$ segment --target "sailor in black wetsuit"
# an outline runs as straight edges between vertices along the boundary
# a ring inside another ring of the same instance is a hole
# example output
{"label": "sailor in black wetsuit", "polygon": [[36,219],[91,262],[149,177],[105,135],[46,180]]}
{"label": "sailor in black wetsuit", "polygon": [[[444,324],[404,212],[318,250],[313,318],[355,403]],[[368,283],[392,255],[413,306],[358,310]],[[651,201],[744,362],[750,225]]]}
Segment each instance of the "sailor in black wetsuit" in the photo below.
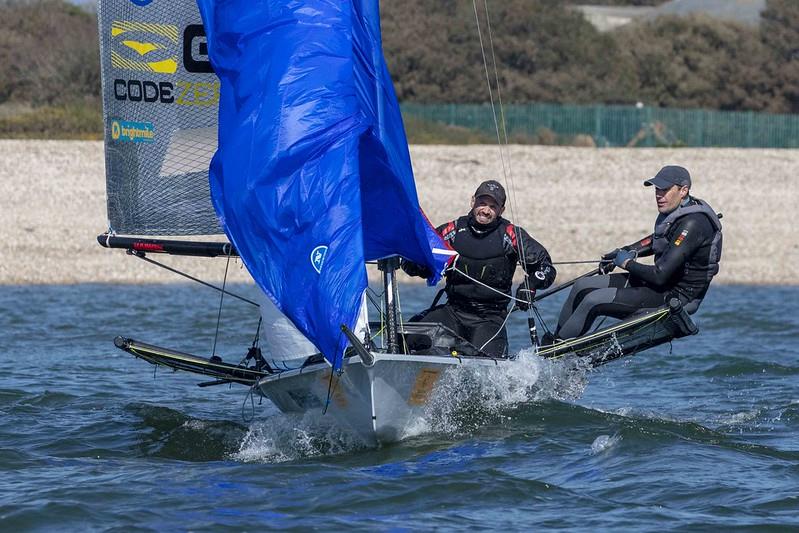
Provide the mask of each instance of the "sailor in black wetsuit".
{"label": "sailor in black wetsuit", "polygon": [[[656,221],[654,233],[638,242],[606,254],[602,259],[613,262],[599,268],[608,273],[617,265],[629,273],[597,276],[582,279],[575,284],[561,311],[555,337],[565,339],[579,336],[587,332],[598,315],[625,318],[640,310],[660,307],[671,298],[678,297],[688,313],[695,313],[705,295],[714,275],[718,273],[722,244],[721,224],[714,210],[705,202],[690,196],[691,179],[688,170],[679,166],[665,166],[655,176],[643,183],[647,186],[654,186],[659,215]],[[636,258],[655,254],[653,266],[637,263]]]}
{"label": "sailor in black wetsuit", "polygon": [[[512,281],[517,265],[520,261],[527,276],[516,292],[517,304],[523,310],[527,309],[536,289],[549,287],[557,275],[547,251],[523,229],[512,224],[501,216],[504,211],[506,197],[504,189],[498,181],[490,180],[482,183],[476,191],[472,200],[470,213],[436,228],[440,235],[458,254],[451,268],[447,270],[445,290],[448,301],[442,305],[435,305],[411,320],[442,323],[485,353],[497,357],[507,356],[507,337],[504,325],[508,314],[508,303],[512,301],[511,295]],[[430,273],[411,262],[403,262],[402,267],[409,275],[428,277]]]}

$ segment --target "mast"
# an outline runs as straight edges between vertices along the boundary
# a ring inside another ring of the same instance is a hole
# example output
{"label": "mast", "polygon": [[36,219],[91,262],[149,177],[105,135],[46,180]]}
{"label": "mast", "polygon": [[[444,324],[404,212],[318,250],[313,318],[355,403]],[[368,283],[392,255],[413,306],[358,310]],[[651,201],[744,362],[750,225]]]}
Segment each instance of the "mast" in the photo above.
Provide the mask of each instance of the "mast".
{"label": "mast", "polygon": [[393,256],[385,259],[378,260],[378,269],[383,273],[384,299],[387,333],[387,349],[388,353],[399,353],[399,348],[397,312],[398,290],[395,276],[395,272],[399,266],[399,256]]}

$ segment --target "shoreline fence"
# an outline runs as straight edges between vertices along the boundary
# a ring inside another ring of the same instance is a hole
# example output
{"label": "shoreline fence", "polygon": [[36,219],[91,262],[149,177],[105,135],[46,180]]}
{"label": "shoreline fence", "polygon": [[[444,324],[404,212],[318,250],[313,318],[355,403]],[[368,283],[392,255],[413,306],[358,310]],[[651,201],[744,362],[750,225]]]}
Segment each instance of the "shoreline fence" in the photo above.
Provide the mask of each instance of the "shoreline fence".
{"label": "shoreline fence", "polygon": [[[547,135],[552,139],[552,132],[557,136],[555,144],[570,144],[577,135],[589,135],[596,145],[602,147],[637,146],[742,147],[763,148],[799,148],[799,115],[784,115],[748,112],[731,112],[694,109],[677,109],[608,105],[585,106],[546,104],[513,104],[504,106],[506,125],[511,142],[535,142]],[[496,138],[494,121],[490,104],[417,104],[407,103],[402,105],[402,114],[431,122],[473,129]]]}

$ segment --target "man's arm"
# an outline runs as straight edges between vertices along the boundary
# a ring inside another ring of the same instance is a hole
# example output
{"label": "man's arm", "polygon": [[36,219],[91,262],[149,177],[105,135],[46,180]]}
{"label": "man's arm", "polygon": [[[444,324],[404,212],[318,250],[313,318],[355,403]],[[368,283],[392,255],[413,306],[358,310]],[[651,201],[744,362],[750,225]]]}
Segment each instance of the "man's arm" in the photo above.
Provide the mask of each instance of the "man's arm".
{"label": "man's arm", "polygon": [[516,250],[522,264],[527,275],[531,288],[535,290],[548,288],[553,283],[556,277],[556,270],[552,263],[550,255],[544,247],[534,239],[523,229],[517,226],[515,228],[517,239],[516,246]]}
{"label": "man's arm", "polygon": [[[419,265],[408,260],[402,259],[400,263],[400,267],[407,275],[415,277],[421,277],[426,279],[431,277],[432,273],[429,268],[423,265]],[[450,222],[441,225],[436,228],[436,231],[443,239],[451,224],[454,228],[454,222]]]}
{"label": "man's arm", "polygon": [[652,245],[653,241],[653,234],[651,234],[640,240],[625,246],[621,248],[629,251],[635,252],[638,257],[644,257],[653,255],[654,253]]}
{"label": "man's arm", "polygon": [[[601,260],[606,263],[612,261],[618,253],[621,250],[634,252],[637,257],[644,257],[655,254],[654,253],[652,245],[653,241],[653,234],[650,234],[642,239],[628,245],[613,250],[601,256]],[[610,272],[614,268],[609,268]]]}
{"label": "man's arm", "polygon": [[644,265],[631,260],[621,267],[635,277],[653,285],[661,287],[666,286],[677,272],[682,268],[699,247],[705,243],[709,235],[709,223],[704,216],[688,216],[681,220],[671,235],[669,246],[665,253],[657,259],[654,265]]}

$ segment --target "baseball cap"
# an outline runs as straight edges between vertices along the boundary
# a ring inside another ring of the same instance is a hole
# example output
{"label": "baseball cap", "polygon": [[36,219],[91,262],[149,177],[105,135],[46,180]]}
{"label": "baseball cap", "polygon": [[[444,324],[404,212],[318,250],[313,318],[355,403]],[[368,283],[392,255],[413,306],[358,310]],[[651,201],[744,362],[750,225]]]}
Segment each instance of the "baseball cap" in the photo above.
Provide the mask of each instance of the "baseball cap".
{"label": "baseball cap", "polygon": [[480,196],[488,196],[492,198],[501,206],[505,206],[506,196],[505,189],[500,183],[494,180],[488,180],[481,183],[475,192],[474,197],[476,198]]}
{"label": "baseball cap", "polygon": [[691,179],[689,171],[682,166],[670,165],[662,168],[654,177],[643,182],[645,186],[654,186],[660,189],[668,189],[674,185],[691,187]]}

